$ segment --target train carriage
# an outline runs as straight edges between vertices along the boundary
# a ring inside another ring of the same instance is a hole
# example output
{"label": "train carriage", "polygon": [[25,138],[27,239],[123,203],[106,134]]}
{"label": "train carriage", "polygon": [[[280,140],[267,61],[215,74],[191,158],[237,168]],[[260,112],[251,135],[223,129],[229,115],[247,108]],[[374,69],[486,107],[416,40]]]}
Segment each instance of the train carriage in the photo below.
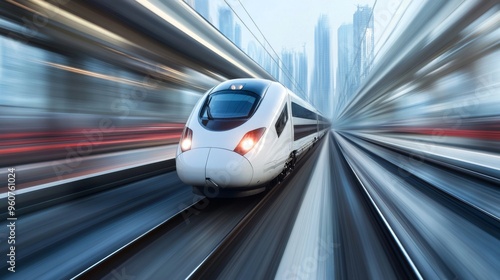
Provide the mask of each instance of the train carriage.
{"label": "train carriage", "polygon": [[178,147],[176,159],[177,173],[183,182],[194,187],[195,192],[206,194],[208,188],[215,188],[220,196],[237,196],[254,194],[264,190],[267,183],[292,169],[298,156],[322,137],[329,127],[329,122],[311,105],[277,82],[260,79],[237,79],[224,82],[208,91],[195,106],[187,122]]}

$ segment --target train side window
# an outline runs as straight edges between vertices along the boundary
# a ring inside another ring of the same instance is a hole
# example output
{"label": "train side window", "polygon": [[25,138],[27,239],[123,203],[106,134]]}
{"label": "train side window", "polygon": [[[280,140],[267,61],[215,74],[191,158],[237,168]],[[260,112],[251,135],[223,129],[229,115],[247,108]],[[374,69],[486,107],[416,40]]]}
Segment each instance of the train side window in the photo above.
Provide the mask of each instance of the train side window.
{"label": "train side window", "polygon": [[288,114],[287,105],[286,103],[282,111],[279,116],[275,125],[276,131],[279,138],[281,134],[285,127],[288,120]]}

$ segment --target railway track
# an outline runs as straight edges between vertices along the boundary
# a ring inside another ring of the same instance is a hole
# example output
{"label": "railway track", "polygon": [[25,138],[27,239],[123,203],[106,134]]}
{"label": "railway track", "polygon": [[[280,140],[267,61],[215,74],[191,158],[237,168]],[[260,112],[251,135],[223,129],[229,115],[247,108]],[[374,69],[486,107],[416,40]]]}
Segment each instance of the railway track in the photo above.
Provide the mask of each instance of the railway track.
{"label": "railway track", "polygon": [[[419,271],[415,265],[412,259],[382,212],[359,177],[349,160],[345,156],[340,145],[336,139],[332,139],[335,152],[332,156],[336,157],[336,162],[343,166],[341,168],[351,180],[351,190],[359,199],[366,216],[370,219],[375,222],[374,228],[374,232],[379,234],[379,239],[388,253],[392,263],[391,265],[399,276],[395,278],[416,279],[423,279]],[[337,274],[341,278],[350,278],[354,272],[349,270],[347,274]],[[366,277],[373,277],[374,275],[367,274]],[[380,275],[386,277],[387,275]]]}
{"label": "railway track", "polygon": [[[244,275],[254,279],[278,277],[301,279],[349,279],[354,278],[417,279],[438,277],[452,279],[458,275],[474,278],[486,278],[499,272],[495,264],[500,255],[493,248],[499,245],[498,190],[490,181],[429,161],[414,169],[400,158],[408,154],[348,134],[332,133],[321,141],[298,161],[295,170],[280,183],[272,186],[267,192],[251,197],[235,199],[206,199],[192,195],[173,172],[23,216],[24,239],[18,246],[31,249],[19,255],[19,262],[23,264],[16,276],[38,275],[39,279],[69,278],[76,279],[117,279],[131,277],[142,279],[174,278],[179,279],[204,279],[211,278],[234,279]],[[312,250],[319,240],[326,246],[319,247],[321,257],[312,265]],[[53,219],[52,228],[45,228],[34,234],[37,224]],[[71,261],[64,262],[67,255],[72,255]]]}
{"label": "railway track", "polygon": [[[185,277],[191,279],[199,279],[211,274],[218,272],[214,269],[218,264],[222,264],[235,243],[241,240],[241,236],[259,219],[280,195],[297,172],[293,172],[282,180],[274,183],[266,193],[248,198],[235,200],[202,198],[185,207],[173,216],[154,227],[73,277],[72,279],[109,279],[121,273],[129,273],[134,276],[136,272],[131,269],[127,269],[127,262],[134,256],[139,255],[156,242],[161,242],[161,239],[171,239],[172,232],[180,229],[181,232],[192,231],[197,229],[188,226],[184,228],[183,224],[199,224],[203,220],[208,220],[210,216],[215,216],[225,209],[230,208],[235,204],[245,204],[244,210],[240,209],[245,214],[238,213],[242,216],[221,239]],[[320,145],[310,146],[310,150],[296,163],[295,171],[299,170],[313,155]],[[322,144],[322,140],[316,144]],[[296,198],[300,200],[300,194]]]}
{"label": "railway track", "polygon": [[[410,265],[417,278],[443,278],[452,279],[458,276],[469,278],[487,278],[498,273],[497,261],[498,253],[491,249],[492,244],[498,244],[500,228],[499,218],[493,215],[496,209],[488,204],[488,199],[482,199],[485,193],[498,201],[498,192],[487,180],[430,162],[421,162],[417,168],[405,164],[405,154],[381,145],[377,145],[340,133],[336,137],[343,154],[367,197],[393,237],[404,257]],[[470,262],[471,255],[475,258],[476,262]]]}

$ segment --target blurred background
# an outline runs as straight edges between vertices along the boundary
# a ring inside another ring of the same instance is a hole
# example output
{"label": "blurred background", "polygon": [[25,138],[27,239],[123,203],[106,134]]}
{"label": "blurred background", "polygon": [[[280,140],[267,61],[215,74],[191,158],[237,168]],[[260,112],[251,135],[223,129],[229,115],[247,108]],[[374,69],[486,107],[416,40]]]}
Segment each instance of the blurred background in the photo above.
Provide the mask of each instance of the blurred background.
{"label": "blurred background", "polygon": [[[183,32],[184,41],[164,27],[173,24],[163,18],[151,20],[151,13],[157,13],[148,1],[125,1],[124,5],[105,4],[98,1],[8,1],[2,3],[0,23],[0,78],[1,166],[65,158],[68,149],[90,139],[89,154],[176,143],[182,127],[195,103],[206,90],[225,79],[252,76],[278,80],[310,102],[331,118],[337,128],[387,130],[425,135],[461,137],[464,145],[475,145],[479,148],[496,149],[487,142],[498,140],[499,77],[498,30],[498,5],[492,1],[453,1],[449,3],[431,3],[424,1],[400,1],[354,2],[317,1],[312,4],[301,1],[289,2],[278,1],[268,4],[269,9],[261,9],[265,1],[187,1],[182,5],[183,13],[189,15],[183,27],[194,27],[207,38],[225,43],[216,45],[202,38],[195,38]],[[234,54],[236,61],[213,51],[214,46],[221,52]],[[242,67],[258,69],[255,73],[244,71]],[[195,44],[202,44],[204,52],[197,51]]]}
{"label": "blurred background", "polygon": [[[314,104],[333,119],[336,127],[388,129],[405,132],[428,134],[438,128],[440,134],[470,138],[479,141],[498,140],[499,77],[498,32],[498,7],[493,1],[482,5],[480,14],[469,13],[478,3],[471,1],[433,4],[422,1],[379,1],[375,3],[315,3],[309,7],[310,12],[287,13],[307,8],[308,4],[302,1],[270,4],[273,9],[259,11],[262,3],[255,1],[243,4],[238,1],[186,1],[202,18],[191,15],[199,25],[205,19],[224,36],[239,50],[261,69],[259,75],[278,80]],[[86,131],[98,130],[101,120],[108,126],[91,146],[92,153],[173,143],[177,141],[183,123],[201,94],[220,81],[250,75],[226,69],[222,71],[192,57],[186,57],[183,47],[172,35],[147,29],[151,22],[138,14],[128,14],[125,7],[91,1],[12,1],[3,2],[0,23],[0,94],[2,146],[1,166],[60,158],[68,152],[64,149],[86,138]],[[294,33],[289,25],[299,25],[304,32]],[[272,17],[272,12],[280,10],[279,17]]]}
{"label": "blurred background", "polygon": [[[122,1],[76,0],[2,0],[0,4],[0,176],[6,176],[7,168],[15,167],[18,173],[17,190],[25,193],[121,170],[120,176],[83,183],[83,187],[132,180],[135,175],[127,170],[169,161],[172,166],[175,150],[185,123],[196,103],[207,90],[227,79],[253,77],[278,81],[312,104],[332,121],[328,156],[322,156],[315,170],[323,170],[329,179],[318,185],[345,189],[346,193],[365,181],[340,168],[346,166],[373,179],[393,163],[403,175],[412,174],[449,196],[438,202],[434,212],[443,214],[425,217],[417,206],[400,225],[412,224],[423,233],[415,238],[408,229],[399,236],[410,236],[404,244],[424,276],[453,279],[451,271],[475,278],[488,278],[498,272],[498,255],[487,247],[498,243],[500,162],[500,4],[493,0],[374,0],[345,1],[261,0],[126,0]],[[390,189],[386,213],[402,213],[411,207],[396,208],[396,203],[411,202],[418,197],[417,192],[404,195]],[[182,189],[183,199],[169,197],[173,209],[193,198],[173,172],[162,182]],[[445,242],[451,236],[456,237],[458,251],[442,249],[436,254],[429,249]],[[439,217],[456,226],[457,232],[431,231],[442,222]],[[480,256],[483,267],[455,256],[472,252]],[[51,199],[34,192],[33,200],[26,200],[23,207]],[[463,225],[447,210],[465,210]],[[369,158],[376,158],[371,152],[391,163],[370,164]],[[433,205],[433,194],[418,201],[424,205]],[[336,196],[332,195],[326,217],[331,217]],[[408,189],[419,190],[423,183],[408,182]],[[348,203],[339,213],[357,208]],[[3,184],[0,189],[5,201],[7,188]],[[33,237],[33,243],[52,246]],[[33,247],[33,256],[43,252]],[[67,274],[54,272],[55,279]],[[349,216],[339,215],[333,223]],[[71,273],[81,271],[74,265]],[[384,179],[378,185],[386,187]],[[351,232],[363,232],[360,227]],[[124,194],[127,200],[134,195]],[[448,268],[438,267],[445,262]],[[110,245],[108,251],[117,249]]]}

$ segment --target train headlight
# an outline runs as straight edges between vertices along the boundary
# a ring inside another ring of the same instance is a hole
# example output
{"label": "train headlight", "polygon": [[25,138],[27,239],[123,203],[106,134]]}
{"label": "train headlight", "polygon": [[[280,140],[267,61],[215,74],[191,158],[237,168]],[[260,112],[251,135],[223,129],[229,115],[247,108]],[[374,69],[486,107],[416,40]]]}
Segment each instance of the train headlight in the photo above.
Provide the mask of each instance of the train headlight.
{"label": "train headlight", "polygon": [[242,150],[247,151],[251,149],[254,145],[255,144],[253,139],[249,138],[242,140],[241,146]]}
{"label": "train headlight", "polygon": [[190,128],[186,127],[185,128],[181,137],[180,144],[182,153],[183,152],[190,150],[192,145],[192,138],[193,132]]}
{"label": "train headlight", "polygon": [[264,133],[265,132],[265,128],[260,128],[253,130],[246,133],[241,140],[234,150],[234,152],[239,153],[237,154],[243,155],[250,151],[260,139]]}

